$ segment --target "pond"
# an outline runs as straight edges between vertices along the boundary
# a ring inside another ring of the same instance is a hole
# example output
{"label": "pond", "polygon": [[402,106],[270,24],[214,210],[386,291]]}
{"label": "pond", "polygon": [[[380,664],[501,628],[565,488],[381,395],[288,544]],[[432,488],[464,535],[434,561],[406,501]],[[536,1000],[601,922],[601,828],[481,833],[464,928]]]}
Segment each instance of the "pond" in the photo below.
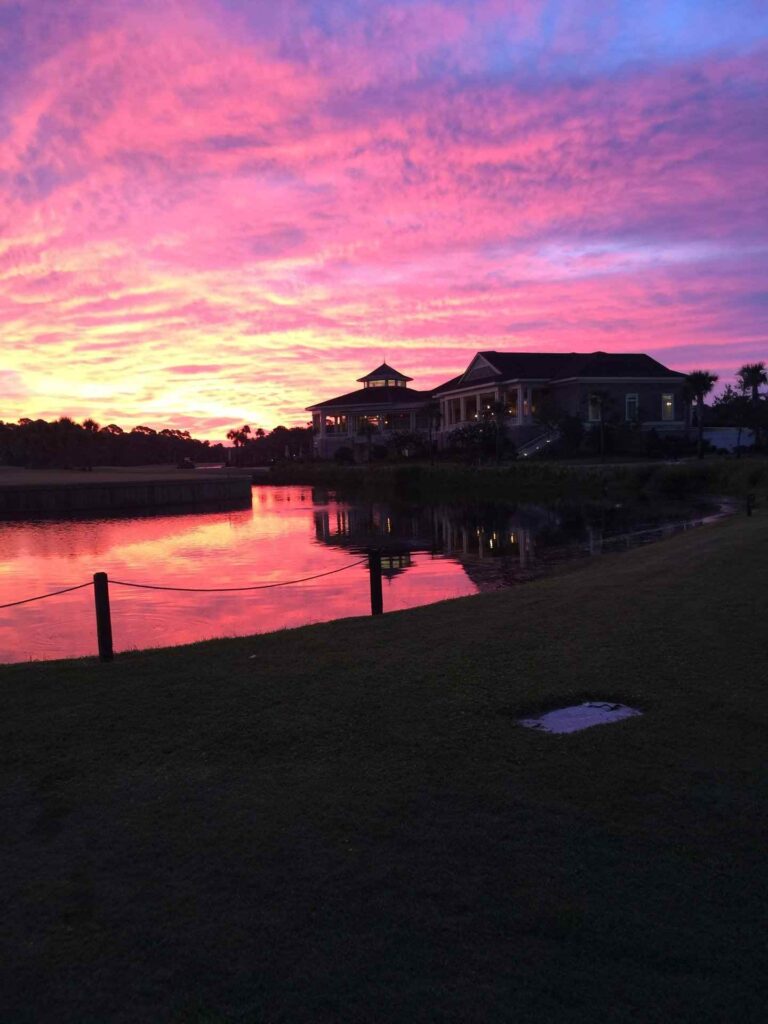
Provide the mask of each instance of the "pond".
{"label": "pond", "polygon": [[[676,512],[673,525],[658,526],[662,513],[614,505],[442,505],[424,506],[342,498],[331,492],[299,486],[256,486],[248,510],[62,520],[0,522],[0,605],[90,581],[97,570],[109,574],[115,651],[179,644],[211,638],[250,634],[370,613],[368,567],[358,563],[367,547],[382,548],[384,612],[515,585],[537,577],[564,560],[644,542],[685,526],[691,512]],[[96,646],[92,587],[48,599],[0,610],[0,663],[92,655]],[[316,576],[320,578],[289,586],[242,592],[168,591],[118,586],[114,581],[192,588],[237,588]]]}

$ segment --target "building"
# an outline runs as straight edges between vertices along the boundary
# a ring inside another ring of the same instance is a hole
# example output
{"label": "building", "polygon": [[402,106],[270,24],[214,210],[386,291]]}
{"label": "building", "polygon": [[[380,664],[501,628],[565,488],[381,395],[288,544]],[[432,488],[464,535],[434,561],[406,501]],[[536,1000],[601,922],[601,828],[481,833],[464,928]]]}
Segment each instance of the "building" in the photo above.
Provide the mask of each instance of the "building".
{"label": "building", "polygon": [[578,417],[586,428],[604,419],[642,423],[644,427],[673,432],[684,429],[685,413],[683,399],[684,374],[669,369],[648,355],[612,354],[601,352],[578,354],[505,353],[486,351],[476,354],[463,374],[436,388],[433,394],[440,404],[441,435],[493,415],[495,408],[502,408],[509,436],[519,446],[541,432],[544,405],[563,414]]}
{"label": "building", "polygon": [[411,379],[384,363],[361,379],[362,389],[310,406],[315,428],[316,455],[331,458],[342,445],[352,449],[357,459],[365,459],[371,444],[386,444],[395,432],[431,433],[442,447],[451,431],[502,415],[507,434],[518,448],[546,431],[547,412],[577,417],[588,428],[603,421],[637,423],[664,433],[681,433],[685,425],[684,386],[685,374],[671,370],[646,354],[574,353],[561,354],[483,351],[474,356],[464,373],[427,392],[408,388]]}
{"label": "building", "polygon": [[384,363],[357,381],[363,385],[361,389],[310,406],[307,410],[312,413],[315,436],[315,454],[322,458],[331,458],[342,447],[351,448],[357,461],[366,459],[373,444],[386,444],[395,433],[427,433],[430,428],[429,410],[432,399],[432,391],[418,391],[407,387],[412,379]]}

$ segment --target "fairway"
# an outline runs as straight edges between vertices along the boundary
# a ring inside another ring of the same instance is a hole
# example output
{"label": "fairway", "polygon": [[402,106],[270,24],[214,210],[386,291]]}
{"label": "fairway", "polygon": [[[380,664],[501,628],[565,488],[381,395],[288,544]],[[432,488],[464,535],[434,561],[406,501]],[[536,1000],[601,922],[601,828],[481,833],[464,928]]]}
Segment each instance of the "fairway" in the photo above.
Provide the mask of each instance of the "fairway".
{"label": "fairway", "polygon": [[[735,518],[517,589],[401,612],[252,637],[125,655],[106,665],[92,660],[0,667],[2,703],[2,927],[0,931],[1,1024],[294,1024],[298,1022],[681,1022],[756,1022],[765,1020],[768,932],[765,810],[768,709],[768,515],[761,513]],[[610,699],[642,710],[642,716],[568,735],[546,735],[516,725],[517,716],[588,699]]]}

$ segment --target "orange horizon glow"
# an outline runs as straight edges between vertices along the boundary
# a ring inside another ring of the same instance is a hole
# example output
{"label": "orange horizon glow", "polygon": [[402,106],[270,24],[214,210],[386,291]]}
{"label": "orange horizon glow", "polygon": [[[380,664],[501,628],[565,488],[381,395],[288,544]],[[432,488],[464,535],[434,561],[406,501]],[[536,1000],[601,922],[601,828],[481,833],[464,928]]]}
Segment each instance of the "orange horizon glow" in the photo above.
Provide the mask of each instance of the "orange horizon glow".
{"label": "orange horizon glow", "polygon": [[218,441],[234,426],[304,425],[307,405],[357,388],[355,380],[384,359],[426,390],[461,372],[477,350],[648,352],[675,370],[710,369],[727,381],[742,363],[766,358],[768,12],[752,2],[618,2],[600,19],[586,0],[550,4],[539,0],[372,0],[355,4],[286,0],[272,7],[235,0],[168,1],[20,0],[0,6],[0,313],[3,353],[0,369],[0,419],[73,417],[131,426],[175,427]]}

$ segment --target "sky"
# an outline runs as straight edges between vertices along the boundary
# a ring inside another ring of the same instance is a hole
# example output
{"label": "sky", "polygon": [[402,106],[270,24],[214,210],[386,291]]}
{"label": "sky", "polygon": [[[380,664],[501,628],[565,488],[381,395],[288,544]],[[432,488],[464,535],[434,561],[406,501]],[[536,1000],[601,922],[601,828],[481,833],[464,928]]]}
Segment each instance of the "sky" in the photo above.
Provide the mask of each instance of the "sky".
{"label": "sky", "polygon": [[768,2],[758,0],[112,0],[0,0],[0,420],[92,416],[102,423],[177,427],[219,441],[231,426],[303,425],[306,405],[355,389],[355,380],[385,359],[426,389],[462,371],[476,350],[648,352],[676,370],[709,369],[727,380],[742,363],[768,358]]}

